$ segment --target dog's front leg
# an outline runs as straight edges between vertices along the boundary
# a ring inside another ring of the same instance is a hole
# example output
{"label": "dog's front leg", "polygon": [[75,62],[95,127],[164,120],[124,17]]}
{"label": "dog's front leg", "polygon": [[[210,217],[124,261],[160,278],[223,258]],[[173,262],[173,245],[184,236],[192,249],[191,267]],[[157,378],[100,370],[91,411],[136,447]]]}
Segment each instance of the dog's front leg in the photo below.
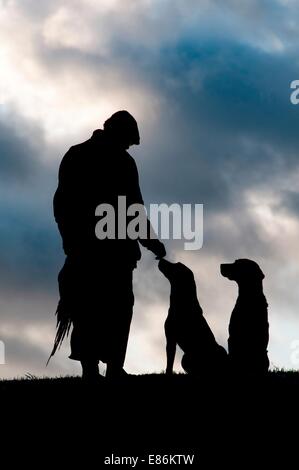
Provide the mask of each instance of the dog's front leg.
{"label": "dog's front leg", "polygon": [[166,352],[167,356],[167,362],[166,373],[167,375],[171,375],[173,372],[173,368],[176,351],[176,341],[174,337],[169,335],[167,338]]}

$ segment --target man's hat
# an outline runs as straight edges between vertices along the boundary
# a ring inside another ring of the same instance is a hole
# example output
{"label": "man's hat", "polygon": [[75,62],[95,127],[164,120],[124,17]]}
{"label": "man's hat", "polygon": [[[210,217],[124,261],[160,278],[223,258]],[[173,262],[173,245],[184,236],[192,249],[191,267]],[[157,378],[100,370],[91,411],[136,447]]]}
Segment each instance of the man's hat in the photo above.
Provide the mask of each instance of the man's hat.
{"label": "man's hat", "polygon": [[129,112],[122,110],[113,114],[109,119],[105,121],[104,126],[104,130],[112,133],[120,138],[124,137],[126,140],[129,138],[131,144],[139,145],[140,141],[140,137],[137,123],[133,116]]}

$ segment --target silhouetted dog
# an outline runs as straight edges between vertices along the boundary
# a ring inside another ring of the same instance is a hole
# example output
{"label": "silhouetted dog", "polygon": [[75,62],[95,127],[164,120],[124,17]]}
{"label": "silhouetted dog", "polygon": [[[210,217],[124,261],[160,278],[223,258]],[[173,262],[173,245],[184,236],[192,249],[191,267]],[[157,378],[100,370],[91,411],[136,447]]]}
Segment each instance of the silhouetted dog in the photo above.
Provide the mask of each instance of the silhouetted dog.
{"label": "silhouetted dog", "polygon": [[237,282],[239,289],[239,295],[235,306],[231,315],[229,326],[229,335],[228,344],[230,364],[234,370],[242,371],[246,372],[263,373],[267,372],[269,367],[269,361],[267,353],[267,347],[269,339],[269,329],[267,307],[268,305],[263,292],[263,281],[264,275],[258,264],[251,260],[245,259],[239,259],[231,264],[222,264],[220,269],[223,276],[229,279]]}
{"label": "silhouetted dog", "polygon": [[165,331],[167,343],[166,349],[167,355],[167,364],[166,373],[171,374],[173,370],[173,366],[177,344],[181,348],[184,353],[182,360],[182,366],[187,373],[193,374],[210,373],[225,367],[227,360],[227,354],[224,348],[218,345],[212,332],[208,324],[203,316],[203,312],[198,301],[196,291],[196,286],[193,273],[190,269],[180,262],[174,263],[161,259],[158,266],[160,270],[170,282],[171,287],[170,302],[170,306],[167,318],[165,322]]}

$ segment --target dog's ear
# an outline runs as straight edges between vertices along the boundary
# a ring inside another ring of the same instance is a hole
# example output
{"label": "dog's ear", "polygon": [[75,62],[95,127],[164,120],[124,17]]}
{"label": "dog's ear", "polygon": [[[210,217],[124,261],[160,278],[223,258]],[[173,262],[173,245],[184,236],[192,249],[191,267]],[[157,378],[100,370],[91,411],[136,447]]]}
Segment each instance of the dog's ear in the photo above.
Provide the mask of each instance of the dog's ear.
{"label": "dog's ear", "polygon": [[240,279],[243,278],[245,279],[250,278],[254,278],[258,279],[262,281],[263,280],[265,276],[257,262],[254,261],[249,259],[237,259],[233,265],[238,268],[237,271],[239,273],[237,277]]}

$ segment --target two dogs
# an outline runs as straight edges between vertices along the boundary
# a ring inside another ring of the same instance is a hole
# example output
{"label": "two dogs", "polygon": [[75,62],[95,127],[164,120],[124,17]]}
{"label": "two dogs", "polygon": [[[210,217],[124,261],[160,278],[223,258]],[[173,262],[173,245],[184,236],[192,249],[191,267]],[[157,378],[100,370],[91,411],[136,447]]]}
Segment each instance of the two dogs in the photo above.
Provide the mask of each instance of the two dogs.
{"label": "two dogs", "polygon": [[239,295],[229,323],[228,357],[224,348],[218,345],[210,328],[203,315],[202,309],[198,301],[194,276],[191,270],[181,263],[172,263],[162,258],[159,263],[159,269],[169,281],[171,287],[169,312],[165,324],[167,364],[166,373],[172,374],[177,344],[184,353],[182,360],[182,367],[188,373],[194,375],[212,373],[225,370],[229,367],[234,370],[242,371],[248,369],[258,373],[264,373],[268,370],[269,364],[267,353],[267,348],[269,336],[268,331],[267,303],[263,292],[262,281],[264,276],[258,265],[253,261],[244,259],[238,260],[231,264],[221,264],[221,274],[230,280],[234,280],[239,285]]}
{"label": "two dogs", "polygon": [[208,373],[216,368],[221,368],[227,360],[226,350],[218,345],[210,328],[203,315],[203,312],[197,298],[196,287],[193,272],[182,263],[172,263],[163,259],[159,263],[159,269],[165,276],[169,280],[171,288],[170,299],[170,306],[165,324],[167,363],[166,373],[171,374],[173,370],[173,366],[177,344],[181,348],[184,353],[182,360],[182,366],[186,372],[191,374],[202,373]]}

